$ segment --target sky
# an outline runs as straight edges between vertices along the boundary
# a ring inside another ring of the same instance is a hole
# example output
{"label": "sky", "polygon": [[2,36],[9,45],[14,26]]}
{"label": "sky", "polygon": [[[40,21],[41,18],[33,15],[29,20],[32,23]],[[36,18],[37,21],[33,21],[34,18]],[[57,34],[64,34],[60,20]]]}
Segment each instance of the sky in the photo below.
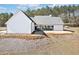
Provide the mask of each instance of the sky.
{"label": "sky", "polygon": [[[0,13],[15,13],[19,11],[20,10],[24,10],[24,11],[28,9],[28,8],[32,9],[36,9],[48,6],[53,8],[53,7],[57,5],[53,4],[0,4]],[[59,6],[61,6],[60,4]]]}
{"label": "sky", "polygon": [[32,9],[36,9],[48,6],[51,7],[55,6],[52,4],[0,4],[0,13],[7,13],[5,12],[9,13],[12,12],[10,13],[15,13],[19,10],[27,10],[28,8]]}

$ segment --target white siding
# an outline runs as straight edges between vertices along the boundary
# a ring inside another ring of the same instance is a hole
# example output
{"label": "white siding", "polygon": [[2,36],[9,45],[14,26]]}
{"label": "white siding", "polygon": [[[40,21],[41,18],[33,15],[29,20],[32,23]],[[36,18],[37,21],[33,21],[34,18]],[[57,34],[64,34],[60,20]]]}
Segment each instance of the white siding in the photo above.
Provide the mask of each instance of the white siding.
{"label": "white siding", "polygon": [[34,23],[32,21],[31,26],[31,31],[32,33],[35,29]]}
{"label": "white siding", "polygon": [[23,24],[17,24],[19,25],[13,24],[11,24],[7,25],[7,33],[26,33],[30,34],[31,32],[31,24],[27,24],[26,26],[23,22]]}
{"label": "white siding", "polygon": [[54,31],[63,31],[63,25],[54,25]]}
{"label": "white siding", "polygon": [[[15,15],[9,20],[9,22],[7,23],[7,31],[8,33],[28,33],[28,34],[31,34],[31,31],[33,31],[33,30],[31,30],[31,28],[32,26],[31,26],[31,22],[33,22],[26,15],[21,12],[18,13]],[[33,28],[32,29],[33,29]]]}

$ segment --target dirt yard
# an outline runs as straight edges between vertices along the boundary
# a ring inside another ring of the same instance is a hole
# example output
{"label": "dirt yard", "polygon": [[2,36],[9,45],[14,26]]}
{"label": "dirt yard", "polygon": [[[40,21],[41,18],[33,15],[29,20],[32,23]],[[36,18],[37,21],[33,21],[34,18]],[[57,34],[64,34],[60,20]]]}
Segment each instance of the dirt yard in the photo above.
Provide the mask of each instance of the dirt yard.
{"label": "dirt yard", "polygon": [[13,55],[11,54],[16,55],[18,55],[16,54],[21,55],[33,55],[31,54],[36,55],[78,55],[79,53],[79,28],[78,27],[72,28],[74,27],[70,28],[71,30],[76,31],[72,34],[58,35],[50,35],[48,36],[49,38],[40,39],[36,40],[30,40],[20,39],[6,38],[0,39],[0,54],[1,54],[8,55],[6,54]]}

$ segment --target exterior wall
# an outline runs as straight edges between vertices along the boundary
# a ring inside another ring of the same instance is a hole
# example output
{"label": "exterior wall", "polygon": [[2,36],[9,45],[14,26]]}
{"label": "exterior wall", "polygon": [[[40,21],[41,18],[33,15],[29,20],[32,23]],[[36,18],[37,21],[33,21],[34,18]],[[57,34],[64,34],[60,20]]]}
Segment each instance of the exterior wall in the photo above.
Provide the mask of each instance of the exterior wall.
{"label": "exterior wall", "polygon": [[26,15],[21,12],[15,15],[14,16],[16,17],[12,17],[10,20],[12,21],[8,22],[7,27],[7,33],[24,33],[31,34],[33,30],[32,31],[33,27],[31,30],[32,25],[31,27],[31,22],[32,22]]}
{"label": "exterior wall", "polygon": [[31,34],[31,24],[23,25],[25,24],[18,24],[20,25],[12,24],[8,24],[7,27],[7,33],[24,33]]}
{"label": "exterior wall", "polygon": [[35,26],[33,22],[31,22],[31,32],[35,31]]}
{"label": "exterior wall", "polygon": [[63,31],[63,25],[54,25],[54,31]]}

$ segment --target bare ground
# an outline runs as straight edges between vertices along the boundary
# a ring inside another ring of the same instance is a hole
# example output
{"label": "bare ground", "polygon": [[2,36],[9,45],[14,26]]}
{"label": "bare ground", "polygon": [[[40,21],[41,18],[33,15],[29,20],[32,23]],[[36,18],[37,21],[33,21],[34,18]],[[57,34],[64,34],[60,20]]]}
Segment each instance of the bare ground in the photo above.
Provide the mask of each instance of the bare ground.
{"label": "bare ground", "polygon": [[10,39],[6,38],[7,39],[3,38],[5,39],[0,39],[0,54],[3,54],[8,55],[6,54],[13,55],[11,54],[18,55],[16,54],[20,55],[18,54],[23,55],[27,55],[31,54],[35,55],[33,54],[37,55],[41,55],[39,54],[44,55],[78,55],[79,53],[79,28],[70,28],[75,31],[73,34],[63,35],[49,35],[49,38],[40,39],[36,40],[32,40],[18,39],[8,38]]}

